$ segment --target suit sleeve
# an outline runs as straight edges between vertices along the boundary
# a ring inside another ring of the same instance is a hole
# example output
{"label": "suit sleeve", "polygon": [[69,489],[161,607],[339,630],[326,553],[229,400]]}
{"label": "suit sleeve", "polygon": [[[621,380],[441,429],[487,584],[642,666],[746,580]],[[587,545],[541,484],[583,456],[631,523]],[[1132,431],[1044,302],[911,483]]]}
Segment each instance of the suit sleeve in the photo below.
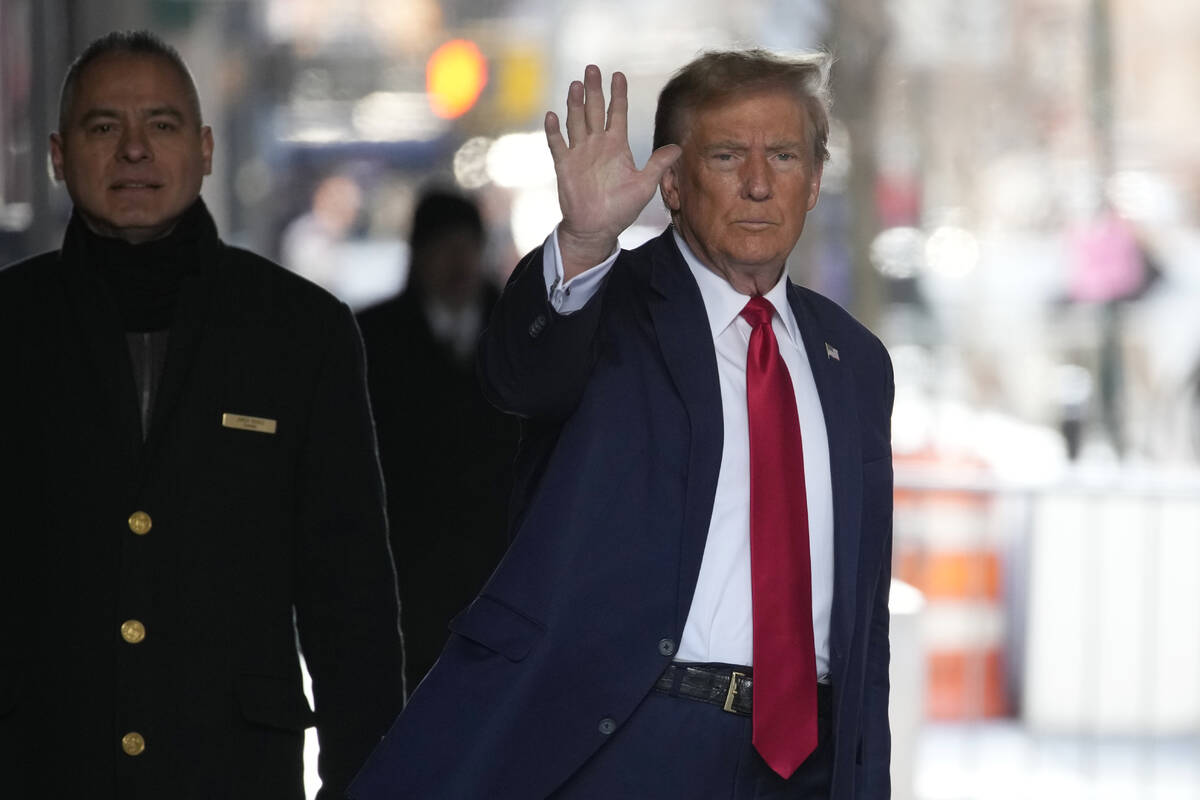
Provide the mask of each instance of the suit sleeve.
{"label": "suit sleeve", "polygon": [[527,418],[541,417],[562,419],[569,415],[579,401],[594,362],[594,343],[606,288],[601,287],[582,309],[565,315],[555,311],[548,298],[543,272],[543,248],[538,248],[523,259],[514,272],[494,309],[490,323],[480,339],[478,369],[484,395],[500,410]]}
{"label": "suit sleeve", "polygon": [[382,480],[364,375],[364,354],[360,336],[348,308],[341,304],[324,338],[327,344],[318,372],[299,475],[297,621],[302,650],[312,679],[320,747],[319,770],[323,783],[320,799],[342,798],[347,785],[403,706],[403,649],[399,630],[396,579],[388,543]]}
{"label": "suit sleeve", "polygon": [[[886,486],[886,495],[873,500],[886,506],[878,516],[885,528],[881,533],[884,544],[871,602],[871,615],[867,648],[862,732],[861,773],[856,794],[860,800],[888,800],[891,796],[890,776],[891,740],[889,717],[890,679],[889,602],[892,565],[892,514],[893,506],[892,483],[889,479]],[[880,371],[883,375],[884,403],[881,410],[883,430],[889,443],[887,457],[890,462],[890,420],[894,398],[894,377],[890,359],[885,349],[879,345],[883,357]]]}

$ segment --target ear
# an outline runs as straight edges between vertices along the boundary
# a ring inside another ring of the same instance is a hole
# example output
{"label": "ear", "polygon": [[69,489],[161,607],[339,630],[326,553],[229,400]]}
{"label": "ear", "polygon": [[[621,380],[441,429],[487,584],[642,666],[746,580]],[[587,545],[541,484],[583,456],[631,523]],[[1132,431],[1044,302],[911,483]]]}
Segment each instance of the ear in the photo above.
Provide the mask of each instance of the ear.
{"label": "ear", "polygon": [[211,175],[212,159],[214,144],[211,126],[204,125],[201,129],[201,151],[204,167],[203,175]]}
{"label": "ear", "polygon": [[817,164],[810,179],[809,194],[807,205],[807,210],[812,211],[817,204],[819,197],[824,164],[822,162]]}
{"label": "ear", "polygon": [[50,134],[49,141],[50,139],[49,153],[55,180],[60,181],[64,181],[64,168],[63,143],[60,134],[56,132]]}
{"label": "ear", "polygon": [[679,159],[666,169],[660,181],[660,194],[664,203],[673,214],[680,210],[679,195],[679,176],[677,171],[679,166]]}

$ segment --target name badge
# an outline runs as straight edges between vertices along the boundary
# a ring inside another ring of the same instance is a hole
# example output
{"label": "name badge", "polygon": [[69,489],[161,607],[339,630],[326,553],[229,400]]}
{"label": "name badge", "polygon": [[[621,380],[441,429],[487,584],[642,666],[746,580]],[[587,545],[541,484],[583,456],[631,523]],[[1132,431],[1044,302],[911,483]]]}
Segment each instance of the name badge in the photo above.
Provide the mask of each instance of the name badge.
{"label": "name badge", "polygon": [[277,427],[277,420],[229,413],[222,413],[222,426],[230,428],[275,435]]}

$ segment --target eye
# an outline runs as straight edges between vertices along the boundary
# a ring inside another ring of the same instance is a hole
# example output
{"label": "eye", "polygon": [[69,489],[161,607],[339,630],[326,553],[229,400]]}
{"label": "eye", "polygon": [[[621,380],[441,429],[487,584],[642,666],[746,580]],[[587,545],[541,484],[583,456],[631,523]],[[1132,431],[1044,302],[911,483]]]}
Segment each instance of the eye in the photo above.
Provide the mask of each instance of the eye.
{"label": "eye", "polygon": [[154,123],[154,129],[161,131],[173,131],[176,129],[176,125],[168,121],[158,121]]}
{"label": "eye", "polygon": [[789,152],[780,152],[775,155],[775,159],[782,161],[792,161],[797,158],[796,154]]}
{"label": "eye", "polygon": [[110,123],[99,123],[92,126],[88,131],[95,134],[106,134],[112,131],[115,127]]}

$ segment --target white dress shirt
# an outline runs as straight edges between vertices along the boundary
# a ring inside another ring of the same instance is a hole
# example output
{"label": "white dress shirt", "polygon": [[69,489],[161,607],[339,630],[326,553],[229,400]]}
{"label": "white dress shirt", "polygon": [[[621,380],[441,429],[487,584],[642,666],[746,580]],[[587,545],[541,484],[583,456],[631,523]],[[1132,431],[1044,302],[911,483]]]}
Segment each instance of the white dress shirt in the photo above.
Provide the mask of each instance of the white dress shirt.
{"label": "white dress shirt", "polygon": [[461,308],[452,308],[430,297],[423,302],[422,308],[434,338],[449,347],[460,361],[469,361],[473,356],[483,323],[484,314],[479,302],[473,301]]}
{"label": "white dress shirt", "polygon": [[[675,240],[700,289],[715,345],[723,415],[723,450],[711,520],[694,595],[675,660],[753,665],[749,513],[749,440],[746,392],[746,363],[751,326],[739,315],[749,298],[737,292],[724,278],[702,265],[676,231]],[[813,618],[818,677],[826,681],[829,673],[829,634],[834,578],[832,488],[827,434],[822,408],[799,329],[786,294],[786,275],[765,296],[776,309],[771,323],[793,385],[801,430],[809,522]],[[551,305],[564,315],[581,309],[595,293],[620,251],[566,283],[555,231],[546,241],[543,270]]]}

